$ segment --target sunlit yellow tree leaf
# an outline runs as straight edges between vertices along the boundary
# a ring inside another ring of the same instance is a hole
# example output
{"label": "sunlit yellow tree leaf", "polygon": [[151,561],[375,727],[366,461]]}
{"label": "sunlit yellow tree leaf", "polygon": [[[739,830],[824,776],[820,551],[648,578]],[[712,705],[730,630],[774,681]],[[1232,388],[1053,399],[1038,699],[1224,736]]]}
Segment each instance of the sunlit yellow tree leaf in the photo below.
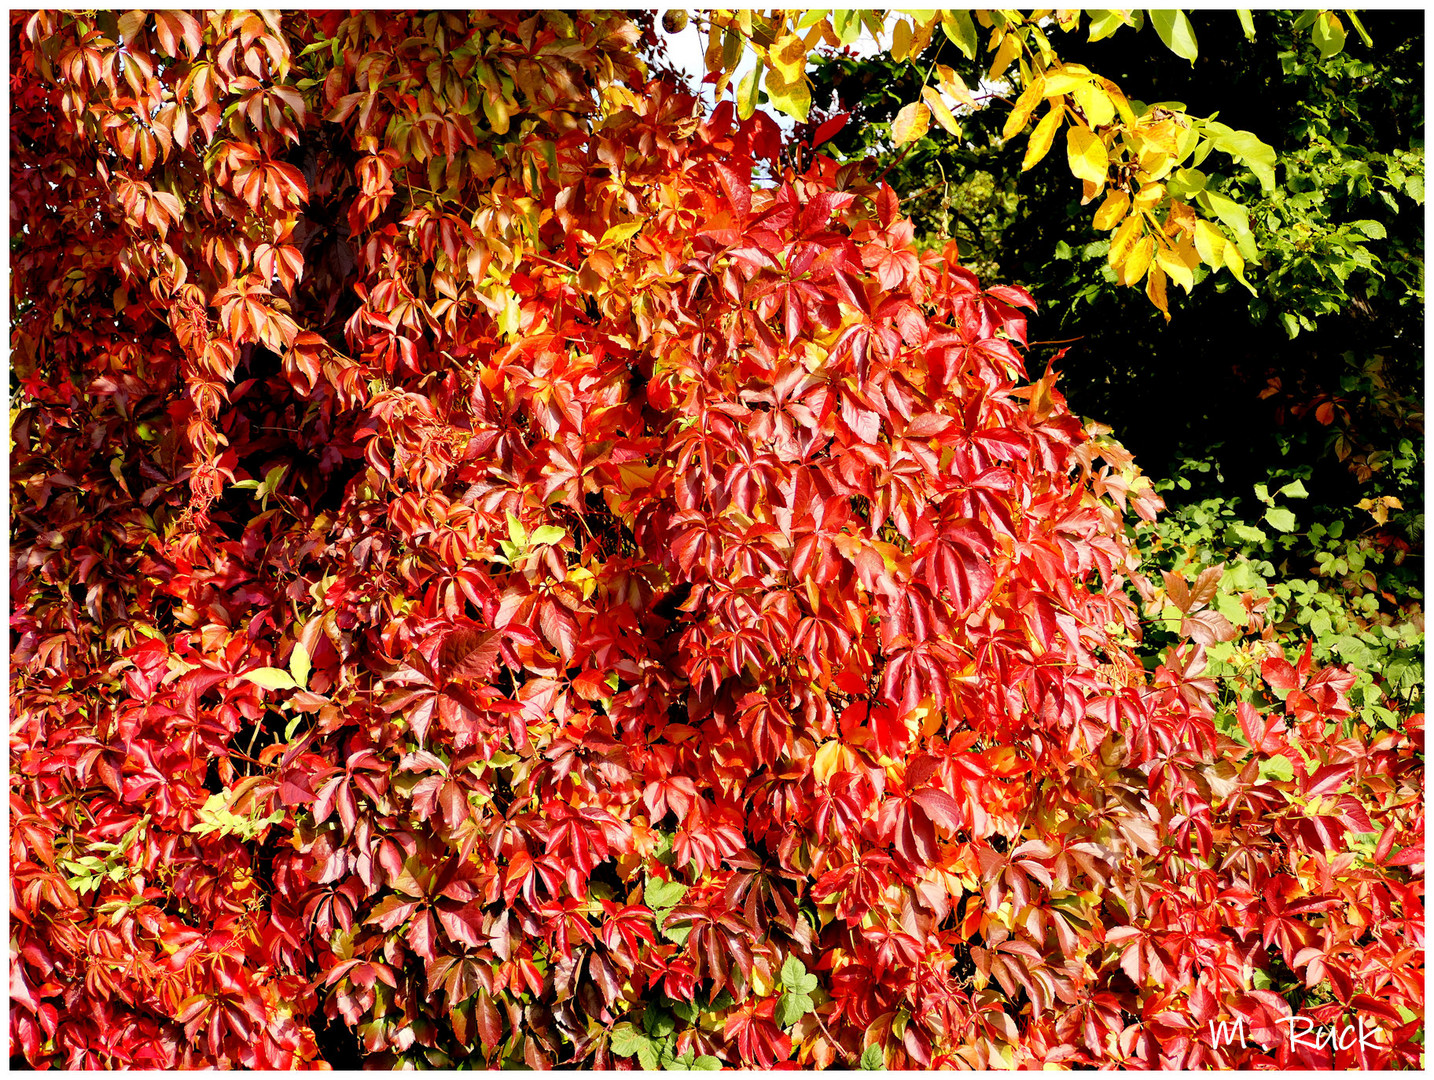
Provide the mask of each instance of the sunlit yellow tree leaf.
{"label": "sunlit yellow tree leaf", "polygon": [[1044,158],[1050,149],[1063,117],[1064,109],[1054,104],[1037,125],[1029,140],[1022,164],[1022,171],[1028,170]]}
{"label": "sunlit yellow tree leaf", "polygon": [[904,106],[898,113],[892,124],[892,139],[899,146],[918,140],[924,136],[929,128],[931,113],[926,104],[917,102]]}
{"label": "sunlit yellow tree leaf", "polygon": [[1098,187],[1104,183],[1108,173],[1109,161],[1105,146],[1099,136],[1083,125],[1072,124],[1067,130],[1067,150],[1069,167],[1076,177],[1089,181]]}

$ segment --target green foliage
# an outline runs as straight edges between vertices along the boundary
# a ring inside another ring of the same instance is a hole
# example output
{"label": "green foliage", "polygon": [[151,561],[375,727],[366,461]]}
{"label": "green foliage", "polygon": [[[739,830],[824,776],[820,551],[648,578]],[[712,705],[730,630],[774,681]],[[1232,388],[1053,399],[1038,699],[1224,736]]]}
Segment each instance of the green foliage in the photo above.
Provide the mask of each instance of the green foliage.
{"label": "green foliage", "polygon": [[[1173,478],[1155,484],[1171,509],[1156,522],[1137,527],[1138,543],[1148,565],[1193,580],[1203,570],[1222,563],[1225,568],[1209,606],[1235,627],[1235,637],[1208,645],[1206,675],[1219,681],[1226,710],[1219,721],[1225,733],[1241,738],[1232,710],[1237,701],[1249,701],[1258,684],[1259,661],[1274,650],[1310,643],[1315,664],[1348,665],[1355,680],[1349,695],[1357,711],[1346,723],[1375,730],[1401,728],[1404,717],[1423,710],[1423,618],[1421,569],[1399,532],[1422,531],[1422,515],[1403,513],[1390,527],[1374,524],[1370,514],[1356,508],[1308,505],[1305,478],[1285,473],[1254,487],[1253,498],[1229,494],[1216,459],[1186,460]],[[1157,593],[1146,605],[1164,629],[1148,635],[1143,647],[1150,657],[1177,638],[1181,614],[1166,595]],[[1283,769],[1277,760],[1263,768]]]}
{"label": "green foliage", "polygon": [[804,965],[795,955],[790,955],[784,963],[780,973],[783,992],[776,1009],[776,1018],[778,1025],[785,1028],[794,1025],[805,1015],[814,1009],[815,1004],[811,995],[818,988],[818,979],[813,975],[808,974]]}

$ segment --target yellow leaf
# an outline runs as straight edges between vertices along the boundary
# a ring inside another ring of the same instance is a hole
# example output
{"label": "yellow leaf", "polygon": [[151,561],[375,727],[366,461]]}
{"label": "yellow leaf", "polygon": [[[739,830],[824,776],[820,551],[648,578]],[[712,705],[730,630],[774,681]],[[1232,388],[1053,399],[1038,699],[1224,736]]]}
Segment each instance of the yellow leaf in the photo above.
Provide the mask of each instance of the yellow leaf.
{"label": "yellow leaf", "polygon": [[1146,293],[1151,302],[1163,313],[1166,322],[1170,321],[1166,291],[1165,275],[1158,266],[1152,268],[1146,283]]}
{"label": "yellow leaf", "polygon": [[1094,215],[1093,225],[1097,230],[1106,231],[1112,229],[1124,218],[1130,207],[1131,203],[1128,196],[1124,191],[1112,190]]}
{"label": "yellow leaf", "polygon": [[929,127],[931,112],[924,103],[910,103],[900,110],[892,124],[892,136],[897,147],[918,140],[925,135]]}
{"label": "yellow leaf", "polygon": [[960,104],[974,109],[978,107],[973,95],[953,69],[946,65],[938,64],[936,69],[942,90],[953,98]]}
{"label": "yellow leaf", "polygon": [[723,41],[718,27],[713,26],[709,32],[708,45],[704,55],[704,62],[707,72],[716,72],[721,70],[723,66]]}
{"label": "yellow leaf", "polygon": [[1223,263],[1223,253],[1228,242],[1219,229],[1203,219],[1196,222],[1194,243],[1201,259],[1213,269],[1218,269]]}
{"label": "yellow leaf", "polygon": [[306,647],[302,641],[296,641],[290,657],[289,668],[292,679],[299,688],[305,688],[311,668],[311,658]]}
{"label": "yellow leaf", "polygon": [[1088,86],[1092,75],[1088,70],[1079,65],[1065,65],[1045,71],[1044,75],[1046,82],[1044,93],[1046,97],[1061,96],[1075,92],[1083,86]]}
{"label": "yellow leaf", "polygon": [[893,29],[893,39],[890,51],[893,59],[899,62],[905,60],[912,45],[912,34],[911,25],[905,19],[899,19]]}
{"label": "yellow leaf", "polygon": [[1108,254],[1110,265],[1114,268],[1119,268],[1129,257],[1136,244],[1143,234],[1143,222],[1139,216],[1133,216],[1126,219],[1112,238]]}
{"label": "yellow leaf", "polygon": [[928,85],[922,88],[922,98],[938,122],[952,135],[960,136],[960,127],[953,115],[942,100],[939,92],[933,87]]}
{"label": "yellow leaf", "polygon": [[1088,124],[1093,128],[1103,127],[1111,123],[1115,116],[1115,108],[1109,97],[1099,88],[1087,82],[1082,84],[1075,89],[1074,95],[1077,103],[1085,115]]}
{"label": "yellow leaf", "polygon": [[298,685],[289,672],[273,667],[259,667],[243,673],[241,677],[256,684],[266,690],[295,689]]}
{"label": "yellow leaf", "polygon": [[1165,225],[1165,231],[1168,236],[1184,236],[1187,240],[1193,235],[1198,218],[1194,210],[1189,204],[1179,200],[1173,200],[1169,208]]}
{"label": "yellow leaf", "polygon": [[1103,78],[1097,80],[1100,86],[1113,103],[1124,125],[1131,128],[1137,124],[1137,118],[1125,95],[1116,84]]}
{"label": "yellow leaf", "polygon": [[1245,261],[1243,256],[1234,243],[1227,243],[1223,251],[1224,264],[1237,279],[1252,295],[1257,295],[1256,291],[1246,278],[1244,273]]}
{"label": "yellow leaf", "polygon": [[768,54],[771,65],[780,73],[784,84],[791,84],[805,73],[806,51],[801,39],[795,35],[788,33],[773,43],[769,48]]}
{"label": "yellow leaf", "polygon": [[1125,285],[1136,285],[1145,275],[1156,249],[1156,242],[1153,236],[1146,235],[1135,245],[1125,263],[1123,268]]}
{"label": "yellow leaf", "polygon": [[1019,55],[1020,49],[1019,40],[1015,34],[1008,33],[1001,39],[987,76],[987,81],[994,81],[1000,78],[1012,61]]}
{"label": "yellow leaf", "polygon": [[1037,125],[1030,138],[1022,163],[1022,171],[1028,170],[1043,159],[1052,146],[1054,138],[1063,118],[1064,108],[1054,104]]}
{"label": "yellow leaf", "polygon": [[1108,158],[1106,149],[1100,138],[1088,128],[1081,125],[1073,125],[1067,128],[1067,146],[1069,167],[1076,177],[1089,181],[1098,187],[1105,182],[1108,169]]}
{"label": "yellow leaf", "polygon": [[840,742],[833,740],[825,743],[817,749],[813,759],[813,773],[819,782],[827,783],[833,775],[842,772],[854,772],[858,762],[855,754]]}
{"label": "yellow leaf", "polygon": [[775,68],[768,68],[764,83],[772,105],[801,123],[805,123],[809,114],[811,102],[810,88],[804,74],[798,73],[794,79],[788,81],[781,71]]}
{"label": "yellow leaf", "polygon": [[1159,268],[1165,271],[1169,278],[1188,293],[1193,287],[1194,281],[1192,272],[1174,252],[1162,247],[1156,254],[1155,258]]}
{"label": "yellow leaf", "polygon": [[1166,190],[1163,184],[1157,183],[1147,183],[1137,193],[1133,201],[1136,211],[1142,211],[1149,210],[1156,206],[1164,196]]}
{"label": "yellow leaf", "polygon": [[606,229],[599,245],[605,247],[615,245],[631,238],[642,228],[642,220],[636,220],[617,224]]}
{"label": "yellow leaf", "polygon": [[1010,139],[1024,127],[1033,111],[1043,96],[1044,79],[1037,75],[1018,98],[1002,130],[1002,139]]}

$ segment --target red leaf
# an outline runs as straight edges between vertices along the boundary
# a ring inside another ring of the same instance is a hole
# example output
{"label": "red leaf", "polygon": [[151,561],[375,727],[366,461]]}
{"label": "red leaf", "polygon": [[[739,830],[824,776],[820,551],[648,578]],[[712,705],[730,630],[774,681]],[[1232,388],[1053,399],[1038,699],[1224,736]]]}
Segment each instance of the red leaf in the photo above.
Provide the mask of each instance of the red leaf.
{"label": "red leaf", "polygon": [[499,656],[500,646],[498,632],[491,630],[480,630],[476,628],[462,628],[451,633],[444,640],[438,655],[438,669],[441,676],[449,680],[482,682],[486,681]]}
{"label": "red leaf", "polygon": [[836,135],[845,125],[851,113],[844,111],[828,119],[818,126],[814,134],[810,145],[814,148]]}

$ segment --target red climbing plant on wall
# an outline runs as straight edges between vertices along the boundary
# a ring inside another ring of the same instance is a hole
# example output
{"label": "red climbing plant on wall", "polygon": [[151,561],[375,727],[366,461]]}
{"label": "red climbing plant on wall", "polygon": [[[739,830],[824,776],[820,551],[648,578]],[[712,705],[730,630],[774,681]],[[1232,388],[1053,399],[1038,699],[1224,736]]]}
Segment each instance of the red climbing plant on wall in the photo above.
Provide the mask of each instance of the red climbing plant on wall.
{"label": "red climbing plant on wall", "polygon": [[[1373,736],[1349,728],[1348,678],[1274,642],[1235,736],[1219,725],[1203,651],[1229,628],[1199,614],[1214,581],[1149,583],[1122,524],[1160,505],[1118,446],[1072,416],[1049,373],[1025,371],[1024,291],[979,283],[949,251],[918,251],[895,191],[816,152],[802,174],[780,166],[781,129],[644,78],[635,25],[620,13],[166,13],[12,14],[11,1046],[35,1066],[140,1068],[450,1063],[617,1066],[1416,1065],[1422,1057],[1422,728]],[[1160,586],[1188,613],[1182,641],[1151,671],[1139,660],[1137,597]],[[1361,1016],[1373,1036],[1355,1048],[1292,1046],[1280,1025],[1296,1009],[1324,1026]],[[1238,1020],[1256,1041],[1221,1043],[1216,1024]],[[1299,1003],[1268,988],[1289,972],[1307,989]]]}

